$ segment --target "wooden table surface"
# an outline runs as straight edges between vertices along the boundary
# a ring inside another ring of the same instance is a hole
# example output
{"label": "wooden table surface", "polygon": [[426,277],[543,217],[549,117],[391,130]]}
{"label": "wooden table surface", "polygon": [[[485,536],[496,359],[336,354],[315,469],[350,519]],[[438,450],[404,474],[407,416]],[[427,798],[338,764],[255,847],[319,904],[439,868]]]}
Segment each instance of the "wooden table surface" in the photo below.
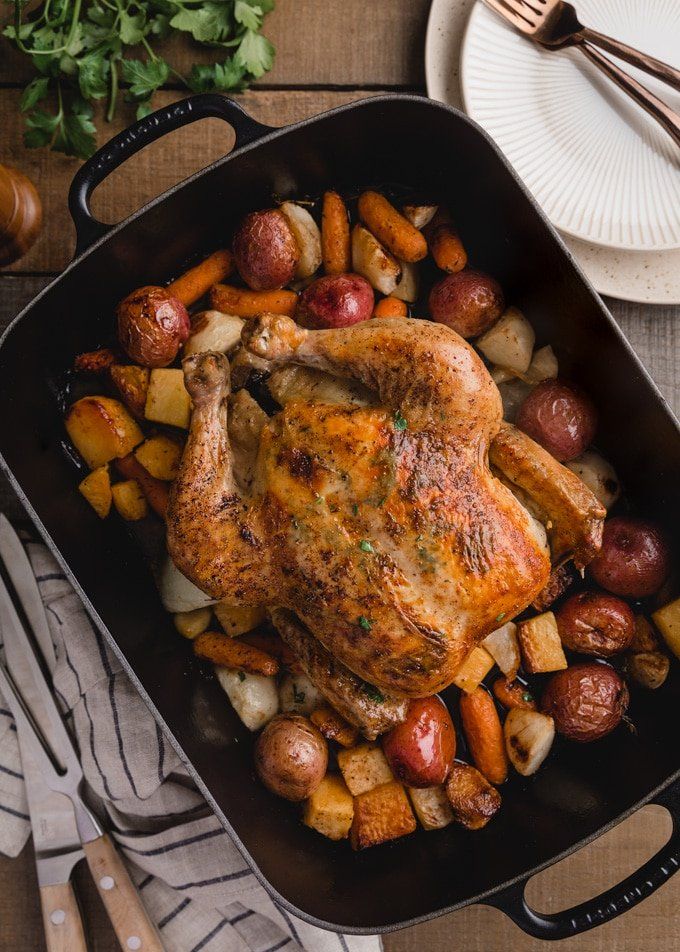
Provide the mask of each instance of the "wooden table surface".
{"label": "wooden table surface", "polygon": [[[257,87],[237,98],[258,120],[274,125],[280,125],[383,90],[424,93],[423,50],[429,0],[395,0],[370,4],[363,0],[277,0],[277,10],[267,19],[266,31],[278,49],[275,68]],[[0,323],[3,327],[72,256],[73,231],[66,209],[67,187],[78,165],[74,160],[40,150],[28,153],[22,146],[18,105],[21,88],[28,76],[25,63],[0,38],[0,162],[18,166],[32,177],[40,189],[45,208],[45,227],[39,242],[23,260],[0,274]],[[670,834],[670,820],[663,809],[651,806],[573,857],[537,877],[528,887],[529,902],[544,911],[554,911],[585,899],[625,877],[655,852]],[[116,222],[142,203],[229,150],[233,137],[219,120],[207,120],[171,135],[134,158],[97,190],[93,209],[102,220]],[[544,944],[528,938],[497,911],[476,906],[386,938],[388,952],[498,952],[509,949],[536,951]],[[680,949],[679,876],[631,912],[609,924],[563,944],[571,952],[669,952]],[[677,414],[680,410],[680,376],[676,364],[680,346],[680,307],[652,307],[608,301],[610,308]],[[21,856],[13,861],[0,857],[0,950],[35,952],[44,948],[30,842]],[[81,868],[75,875],[94,951],[111,952],[118,948],[89,877]],[[207,54],[184,44],[169,44],[168,56],[180,70]],[[0,486],[0,509],[19,520],[24,514],[4,482]],[[101,142],[132,120],[130,112],[110,126],[100,123]],[[157,96],[157,105],[173,101],[181,93],[169,88]]]}

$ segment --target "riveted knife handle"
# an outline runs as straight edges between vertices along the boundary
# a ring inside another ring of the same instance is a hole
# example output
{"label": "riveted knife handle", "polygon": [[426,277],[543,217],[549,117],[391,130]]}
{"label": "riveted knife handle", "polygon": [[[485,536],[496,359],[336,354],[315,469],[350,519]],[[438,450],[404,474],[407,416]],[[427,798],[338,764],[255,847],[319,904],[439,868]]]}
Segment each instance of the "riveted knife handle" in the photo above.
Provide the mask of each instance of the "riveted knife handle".
{"label": "riveted knife handle", "polygon": [[115,846],[108,835],[104,835],[83,845],[86,858],[97,888],[122,949],[126,952],[163,952],[163,946],[155,926],[149,917],[139,895]]}
{"label": "riveted knife handle", "polygon": [[40,886],[40,895],[45,936],[48,952],[88,952],[80,911],[74,891],[70,882],[60,884]]}

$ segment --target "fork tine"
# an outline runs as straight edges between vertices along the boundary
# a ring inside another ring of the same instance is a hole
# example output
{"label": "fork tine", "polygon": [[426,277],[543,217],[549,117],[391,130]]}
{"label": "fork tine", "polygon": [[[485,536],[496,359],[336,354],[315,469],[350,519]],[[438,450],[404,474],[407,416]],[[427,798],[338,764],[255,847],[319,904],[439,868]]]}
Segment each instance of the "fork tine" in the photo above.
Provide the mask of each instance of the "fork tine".
{"label": "fork tine", "polygon": [[[534,25],[527,17],[528,10],[517,0],[482,0],[486,5],[491,8],[510,24],[521,32],[529,34],[533,32]],[[524,8],[524,14],[519,12],[520,8]]]}

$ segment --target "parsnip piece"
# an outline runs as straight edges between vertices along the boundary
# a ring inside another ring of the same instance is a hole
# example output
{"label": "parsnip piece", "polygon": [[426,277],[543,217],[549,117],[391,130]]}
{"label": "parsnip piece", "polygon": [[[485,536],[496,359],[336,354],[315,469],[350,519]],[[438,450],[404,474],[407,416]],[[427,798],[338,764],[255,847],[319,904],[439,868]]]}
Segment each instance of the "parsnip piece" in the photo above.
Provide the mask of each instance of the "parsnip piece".
{"label": "parsnip piece", "polygon": [[549,611],[519,623],[517,633],[525,669],[530,673],[544,673],[566,669],[567,665],[554,614]]}
{"label": "parsnip piece", "polygon": [[210,351],[214,352],[227,353],[234,349],[240,342],[242,329],[244,322],[240,317],[215,310],[206,310],[193,317],[191,333],[184,346],[183,352],[184,356]]}
{"label": "parsnip piece", "polygon": [[151,371],[145,407],[145,418],[151,421],[175,426],[179,428],[188,429],[191,415],[191,400],[188,392],[185,387],[183,373],[180,369],[159,368]]}
{"label": "parsnip piece", "polygon": [[336,775],[327,774],[312,795],[305,803],[303,815],[303,821],[306,825],[332,840],[337,841],[348,837],[354,814],[354,801],[342,778]]}
{"label": "parsnip piece", "polygon": [[452,682],[459,688],[467,693],[471,693],[476,689],[495,663],[493,656],[483,646],[476,646],[468,655],[454,677]]}
{"label": "parsnip piece", "polygon": [[504,725],[504,735],[508,758],[516,770],[523,776],[529,776],[537,771],[549,753],[555,737],[555,728],[553,718],[546,714],[531,710],[515,707],[508,712]]}
{"label": "parsnip piece", "polygon": [[398,262],[363,225],[357,224],[352,231],[351,237],[352,259],[353,271],[366,278],[373,288],[386,295],[393,294],[401,276],[401,268]]}
{"label": "parsnip piece", "polygon": [[218,681],[228,697],[236,713],[247,728],[253,732],[263,727],[279,712],[279,699],[275,677],[262,676],[215,666],[215,673]]}
{"label": "parsnip piece", "polygon": [[425,830],[442,829],[451,823],[454,818],[453,812],[444,784],[426,788],[407,788],[410,799],[418,819]]}
{"label": "parsnip piece", "polygon": [[318,226],[309,211],[302,206],[291,202],[284,202],[280,207],[280,211],[284,214],[292,231],[300,251],[300,257],[295,276],[299,279],[304,279],[314,274],[320,266],[322,261],[321,234]]}
{"label": "parsnip piece", "polygon": [[510,680],[514,680],[521,662],[519,647],[517,636],[517,626],[511,620],[487,636],[482,642],[482,646],[487,650],[503,673]]}
{"label": "parsnip piece", "polygon": [[558,361],[551,346],[547,345],[535,351],[532,357],[530,365],[523,377],[525,381],[533,386],[546,379],[555,379],[558,375]]}
{"label": "parsnip piece", "polygon": [[593,493],[601,504],[608,510],[620,496],[621,490],[618,478],[612,466],[599,454],[593,450],[587,450],[580,456],[564,464],[577,475]]}
{"label": "parsnip piece", "polygon": [[494,325],[475,342],[477,347],[490,362],[520,374],[525,373],[530,366],[535,338],[535,334],[531,325],[521,312],[516,307],[509,307]]}

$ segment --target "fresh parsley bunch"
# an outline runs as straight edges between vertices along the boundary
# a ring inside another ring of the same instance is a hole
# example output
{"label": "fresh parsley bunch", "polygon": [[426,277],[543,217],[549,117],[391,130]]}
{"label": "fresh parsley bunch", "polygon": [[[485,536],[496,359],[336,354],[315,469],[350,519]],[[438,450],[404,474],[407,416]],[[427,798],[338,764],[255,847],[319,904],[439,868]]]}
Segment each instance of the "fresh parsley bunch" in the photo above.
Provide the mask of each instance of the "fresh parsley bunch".
{"label": "fresh parsley bunch", "polygon": [[[54,150],[85,159],[94,153],[97,141],[91,101],[108,99],[107,122],[114,117],[121,84],[125,87],[125,100],[136,104],[138,119],[151,112],[153,93],[170,80],[194,91],[239,91],[273,67],[274,46],[260,32],[264,16],[274,7],[274,0],[43,0],[26,20],[22,13],[29,0],[6,0],[14,5],[14,21],[2,32],[30,59],[38,75],[23,90],[20,107],[25,116],[24,143],[30,148],[49,146]],[[188,33],[199,43],[229,53],[223,61],[207,65],[194,65],[188,76],[181,75],[153,50],[153,43],[175,31]],[[43,107],[47,99],[55,105],[52,112]]]}

